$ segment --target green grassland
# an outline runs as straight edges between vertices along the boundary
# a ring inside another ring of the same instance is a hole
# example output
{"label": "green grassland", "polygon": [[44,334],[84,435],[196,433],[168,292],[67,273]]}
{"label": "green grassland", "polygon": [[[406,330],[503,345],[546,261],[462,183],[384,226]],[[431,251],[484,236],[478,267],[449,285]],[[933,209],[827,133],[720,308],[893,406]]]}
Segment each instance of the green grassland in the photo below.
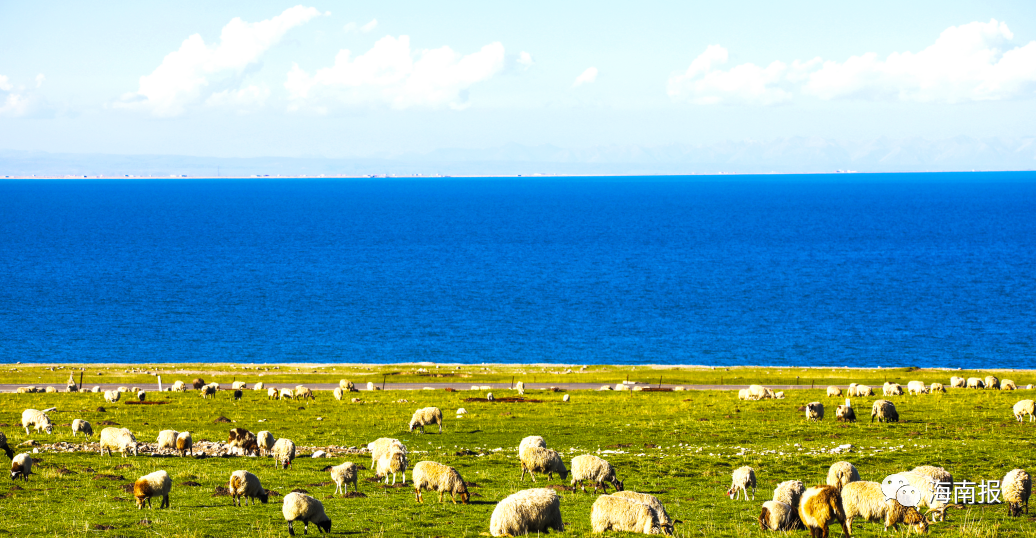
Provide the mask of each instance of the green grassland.
{"label": "green grassland", "polygon": [[[149,394],[155,405],[106,404],[101,394],[0,394],[0,427],[17,453],[32,449],[15,446],[30,439],[43,443],[38,464],[28,482],[0,479],[0,534],[44,536],[287,536],[278,494],[265,505],[234,507],[230,498],[216,493],[235,469],[246,469],[258,475],[266,488],[282,495],[300,488],[321,500],[333,522],[333,535],[392,537],[480,536],[486,534],[494,503],[517,490],[535,486],[529,479],[520,482],[516,445],[526,435],[541,435],[568,460],[581,453],[597,453],[614,464],[627,489],[656,494],[678,520],[677,536],[759,537],[758,510],[778,483],[791,478],[821,484],[831,463],[843,460],[854,462],[865,480],[879,481],[887,475],[923,464],[943,465],[959,480],[999,479],[1012,468],[1033,468],[1035,422],[1016,423],[1010,409],[1017,400],[1033,397],[1033,391],[951,390],[948,394],[894,397],[902,421],[892,424],[869,423],[871,397],[853,400],[861,422],[847,425],[833,421],[833,408],[842,399],[825,397],[824,385],[860,381],[878,384],[890,373],[902,384],[913,378],[948,383],[950,371],[777,369],[655,370],[647,368],[591,367],[583,374],[555,374],[551,381],[616,383],[627,375],[644,382],[661,373],[665,383],[783,383],[788,379],[814,379],[818,388],[789,389],[786,400],[739,402],[732,391],[642,392],[570,391],[571,402],[562,402],[560,393],[528,390],[525,403],[465,401],[485,395],[476,391],[383,391],[354,393],[363,403],[338,402],[324,391],[313,402],[268,401],[264,392],[247,391],[238,403],[222,390],[215,400],[202,400],[197,392]],[[82,443],[66,425],[76,418],[88,419],[99,434],[105,420],[133,430],[139,441],[153,443],[160,429],[189,430],[196,440],[225,441],[229,427],[268,430],[301,446],[359,447],[379,437],[397,437],[410,448],[410,464],[429,459],[456,467],[472,486],[472,505],[439,504],[432,493],[419,506],[410,487],[389,487],[366,480],[374,473],[361,470],[359,490],[366,498],[336,497],[326,466],[348,461],[370,466],[366,454],[313,460],[304,449],[291,470],[276,469],[269,458],[106,457],[95,452],[50,452],[45,445],[60,441]],[[931,536],[1036,537],[1036,514],[1008,519],[1005,505],[951,507],[946,522],[932,524]],[[210,365],[207,380],[228,384],[233,379],[286,385],[336,381],[347,373],[356,381],[417,369],[413,366],[314,368],[258,370]],[[161,468],[173,478],[170,510],[138,509],[124,486],[138,477]],[[576,490],[560,492],[567,536],[590,536],[589,512],[595,495]],[[62,386],[70,371],[18,365],[0,371],[0,382]],[[759,485],[756,501],[733,501],[724,496],[733,469],[746,464],[756,469]],[[445,433],[409,433],[406,427],[414,408],[438,405],[445,414]],[[126,372],[127,367],[89,367],[84,383],[154,383],[149,373]],[[26,434],[19,426],[23,408],[53,408],[54,434]],[[473,382],[508,381],[519,369],[494,366],[461,368]],[[827,419],[807,424],[798,408],[815,399],[827,405]],[[857,523],[857,536],[882,536],[881,524]],[[164,383],[190,378],[162,365]],[[568,481],[540,477],[536,486],[568,486]],[[543,374],[543,367],[525,367],[524,381]],[[1023,387],[1033,373],[1018,372],[1009,376]],[[428,379],[412,373],[395,375],[399,381]],[[851,443],[850,453],[830,454],[831,448]],[[469,411],[464,419],[453,418],[459,406]],[[233,420],[231,424],[214,422],[221,416]],[[497,397],[515,394],[497,389]]]}

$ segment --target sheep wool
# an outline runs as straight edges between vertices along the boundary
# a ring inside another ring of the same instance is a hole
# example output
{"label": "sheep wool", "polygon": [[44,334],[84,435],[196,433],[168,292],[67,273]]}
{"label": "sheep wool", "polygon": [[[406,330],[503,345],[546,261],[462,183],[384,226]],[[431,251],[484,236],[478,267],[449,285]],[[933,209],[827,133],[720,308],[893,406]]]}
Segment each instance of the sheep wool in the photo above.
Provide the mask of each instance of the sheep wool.
{"label": "sheep wool", "polygon": [[344,390],[340,387],[338,387],[333,390],[333,395],[336,400],[341,401],[344,397]]}
{"label": "sheep wool", "polygon": [[520,381],[519,381],[515,384],[515,388],[517,391],[518,395],[524,395],[525,393],[525,389],[524,382]]}
{"label": "sheep wool", "polygon": [[853,527],[853,521],[858,517],[870,522],[882,522],[886,533],[890,527],[896,531],[901,523],[915,526],[915,530],[920,534],[928,531],[928,521],[913,507],[908,507],[901,504],[896,499],[887,499],[881,489],[881,483],[867,481],[857,481],[844,486],[841,492],[842,504],[846,520],[847,536],[851,535]]}
{"label": "sheep wool", "polygon": [[946,389],[942,383],[932,383],[929,387],[929,393],[946,393]]}
{"label": "sheep wool", "polygon": [[967,379],[967,388],[972,389],[980,389],[985,388],[985,382],[980,378],[974,377]]}
{"label": "sheep wool", "polygon": [[996,377],[991,375],[984,378],[985,389],[1000,389],[1000,380]]}
{"label": "sheep wool", "polygon": [[671,535],[674,531],[674,522],[668,514],[664,506],[657,497],[647,494],[630,491],[619,491],[612,494],[613,497],[625,498],[639,502],[649,506],[655,511],[663,534]]}
{"label": "sheep wool", "polygon": [[440,434],[443,430],[443,416],[441,410],[436,407],[425,407],[414,412],[409,425],[409,431],[412,431],[416,428],[420,428],[421,432],[424,433],[424,425],[438,424]]}
{"label": "sheep wool", "polygon": [[1004,391],[1010,391],[1017,390],[1017,386],[1013,380],[1005,379],[1000,382],[1000,389]]}
{"label": "sheep wool", "polygon": [[967,381],[964,377],[952,376],[950,379],[950,388],[965,388]]}
{"label": "sheep wool", "polygon": [[732,484],[726,494],[733,500],[738,500],[743,492],[745,500],[749,500],[748,496],[747,489],[751,488],[753,491],[751,500],[755,500],[756,484],[756,476],[753,469],[748,466],[743,466],[733,471],[732,476]]}
{"label": "sheep wool", "polygon": [[910,472],[919,474],[927,477],[938,483],[948,483],[952,488],[953,479],[952,474],[942,467],[928,465],[924,465],[913,468]]}
{"label": "sheep wool", "polygon": [[822,403],[818,402],[810,402],[805,407],[805,412],[806,420],[815,422],[823,420],[824,415],[824,407]]}
{"label": "sheep wool", "polygon": [[244,428],[234,428],[229,431],[227,445],[231,447],[239,449],[243,454],[250,455],[258,454],[259,450],[256,435]]}
{"label": "sheep wool", "polygon": [[826,484],[833,487],[839,491],[847,484],[861,480],[860,476],[855,466],[848,462],[844,461],[840,461],[831,465],[827,477]]}
{"label": "sheep wool", "polygon": [[217,388],[211,385],[210,385],[206,385],[200,388],[200,393],[202,398],[215,398]]}
{"label": "sheep wool", "polygon": [[261,431],[256,434],[256,440],[260,455],[269,455],[271,452],[275,442],[273,435],[268,431]]}
{"label": "sheep wool", "polygon": [[292,492],[284,496],[282,508],[282,514],[288,524],[289,535],[294,536],[293,522],[298,521],[304,522],[304,534],[308,532],[309,523],[315,524],[322,533],[330,533],[332,523],[326,514],[320,501],[310,496],[297,492]]}
{"label": "sheep wool", "polygon": [[315,400],[314,394],[310,388],[300,385],[296,387],[294,393],[296,399],[307,399],[305,400],[313,399]]}
{"label": "sheep wool", "polygon": [[25,409],[22,414],[22,425],[25,429],[26,435],[30,434],[29,429],[31,425],[37,433],[44,430],[47,434],[53,433],[53,424],[46,413],[56,408],[51,408],[42,411],[34,409]]}
{"label": "sheep wool", "polygon": [[181,432],[176,436],[175,447],[183,458],[188,451],[193,457],[193,439],[191,433],[184,431],[186,432]]}
{"label": "sheep wool", "polygon": [[751,396],[748,390],[749,389],[739,389],[738,392],[738,400],[749,400]]}
{"label": "sheep wool", "polygon": [[172,430],[161,430],[157,438],[157,444],[156,448],[159,450],[167,449],[174,450],[176,449],[176,440],[179,432]]}
{"label": "sheep wool", "polygon": [[797,509],[800,500],[803,493],[806,489],[802,481],[796,480],[790,480],[780,483],[774,490],[773,500],[790,506]]}
{"label": "sheep wool", "polygon": [[760,530],[781,531],[790,531],[796,529],[799,525],[798,516],[794,507],[786,503],[774,500],[764,502],[759,517]]}
{"label": "sheep wool", "polygon": [[406,447],[402,442],[397,439],[389,438],[380,438],[368,444],[368,450],[370,451],[372,459],[371,466],[373,468],[377,465],[377,461],[385,454],[391,450],[396,449],[405,454],[409,453]]}
{"label": "sheep wool", "polygon": [[1013,405],[1013,410],[1014,416],[1018,422],[1023,422],[1025,415],[1029,415],[1029,421],[1032,422],[1036,413],[1036,401],[1029,399],[1025,400],[1022,400]]}
{"label": "sheep wool", "polygon": [[880,422],[899,422],[899,416],[895,406],[893,403],[886,400],[876,400],[872,406],[871,423],[876,419]]}
{"label": "sheep wool", "polygon": [[279,399],[279,390],[273,387],[271,387],[267,389],[268,400],[269,399],[275,400]]}
{"label": "sheep wool", "polygon": [[1026,514],[1028,514],[1028,501],[1031,494],[1031,477],[1025,470],[1019,469],[1014,469],[1006,474],[1001,483],[1001,489],[1004,501],[1008,506],[1008,511],[1010,518],[1021,515],[1023,507]]}
{"label": "sheep wool", "polygon": [[111,457],[113,450],[118,450],[125,458],[127,452],[132,451],[134,456],[138,456],[138,444],[135,437],[129,429],[123,428],[108,427],[103,430],[100,435],[100,450],[102,454],[107,450],[108,456]]}
{"label": "sheep wool", "polygon": [[163,470],[159,470],[139,478],[135,482],[133,486],[133,491],[138,509],[143,509],[145,504],[152,508],[151,501],[151,497],[162,497],[160,508],[167,508],[170,506],[169,499],[169,494],[171,490],[172,481],[167,472]]}
{"label": "sheep wool", "polygon": [[550,449],[539,447],[528,447],[519,454],[521,465],[521,475],[520,479],[523,480],[527,471],[535,483],[535,472],[546,473],[549,479],[553,479],[553,474],[557,473],[561,479],[567,478],[568,472],[565,467],[561,455],[557,452]]}
{"label": "sheep wool", "polygon": [[14,459],[14,454],[13,450],[9,446],[6,434],[0,431],[0,450],[3,450],[9,459]]}
{"label": "sheep wool", "polygon": [[339,382],[339,386],[342,390],[347,392],[351,392],[355,390],[355,386],[353,382],[342,378]]}
{"label": "sheep wool", "polygon": [[846,398],[844,405],[839,405],[836,409],[836,421],[852,423],[856,422],[856,417],[854,409],[851,406],[851,402],[849,398]]}
{"label": "sheep wool", "polygon": [[76,419],[72,421],[71,426],[73,436],[75,436],[79,433],[83,433],[86,437],[90,437],[94,434],[91,424],[87,421],[80,419]]}
{"label": "sheep wool", "polygon": [[108,403],[114,403],[118,402],[121,397],[121,392],[117,391],[105,391],[104,393],[105,401]]}
{"label": "sheep wool", "polygon": [[809,488],[803,493],[798,511],[800,521],[810,532],[812,538],[825,538],[829,535],[828,528],[835,521],[842,526],[844,536],[848,537],[852,535],[846,527],[844,510],[841,505],[841,499],[838,490],[831,486],[823,485]]}
{"label": "sheep wool", "polygon": [[261,391],[265,389],[265,385],[264,382],[257,382],[253,387],[254,392],[255,391]]}
{"label": "sheep wool", "polygon": [[495,536],[516,536],[534,533],[545,533],[551,530],[563,532],[564,528],[560,508],[560,499],[554,490],[544,488],[522,490],[507,497],[497,504],[492,514],[490,524],[490,535]]}
{"label": "sheep wool", "polygon": [[587,491],[583,481],[590,480],[594,486],[594,494],[600,487],[607,494],[607,484],[611,483],[617,491],[623,491],[624,487],[623,482],[617,479],[613,466],[605,460],[594,455],[582,455],[572,458],[571,469],[572,478],[571,485],[574,486],[579,483],[583,491]]}
{"label": "sheep wool", "polygon": [[290,439],[282,438],[275,442],[272,449],[272,453],[276,462],[286,469],[291,465],[296,456],[296,446]]}
{"label": "sheep wool", "polygon": [[183,381],[177,379],[170,387],[170,391],[177,392],[186,392],[187,388]]}
{"label": "sheep wool", "polygon": [[927,394],[929,390],[922,381],[910,381],[907,386],[908,388],[908,393],[911,395],[916,395]]}
{"label": "sheep wool", "polygon": [[295,400],[295,395],[291,389],[281,389],[279,395],[279,399],[284,400]]}
{"label": "sheep wool", "polygon": [[234,381],[232,384],[231,388],[234,390],[243,389],[245,389],[247,386],[246,382],[240,381]]}
{"label": "sheep wool", "polygon": [[528,436],[523,438],[519,445],[518,450],[519,454],[527,448],[535,446],[536,447],[546,448],[547,445],[543,437],[539,436]]}
{"label": "sheep wool", "polygon": [[645,504],[629,499],[607,495],[600,495],[594,503],[591,510],[591,528],[594,533],[602,533],[610,530],[642,533],[652,535],[659,535],[663,533],[656,513],[652,508]]}
{"label": "sheep wool", "polygon": [[899,396],[903,395],[903,390],[901,385],[893,383],[886,382],[883,387],[883,396]]}
{"label": "sheep wool", "polygon": [[12,459],[11,474],[11,479],[14,480],[20,478],[24,481],[27,481],[29,475],[32,474],[32,470],[33,460],[29,454],[24,453],[17,456]]}
{"label": "sheep wool", "polygon": [[842,397],[842,389],[836,386],[827,386],[827,397]]}
{"label": "sheep wool", "polygon": [[343,494],[348,494],[348,483],[352,482],[354,490],[358,489],[358,467],[353,462],[346,462],[342,464],[331,468],[330,472],[332,479],[336,485],[336,494],[340,492]]}
{"label": "sheep wool", "polygon": [[256,475],[244,470],[239,470],[232,473],[229,482],[228,489],[233,499],[235,506],[240,506],[243,504],[242,499],[248,500],[249,505],[253,505],[256,498],[264,504],[268,503],[268,492],[263,488],[259,479]]}
{"label": "sheep wool", "polygon": [[[938,486],[937,482],[946,480],[940,480],[932,476],[933,475],[943,478],[948,477],[948,473],[942,470],[944,474],[940,475],[936,470],[940,468],[932,468],[923,472],[914,471],[897,473],[902,477],[906,479],[908,483],[916,489],[920,495],[920,501],[918,507],[928,507],[929,509],[925,515],[931,515],[932,521],[941,521],[945,520],[945,513],[949,506],[946,502],[939,500],[936,494],[936,490]],[[949,477],[951,482],[953,477]]]}
{"label": "sheep wool", "polygon": [[406,472],[408,465],[406,453],[397,449],[390,449],[388,452],[383,454],[378,460],[376,466],[376,478],[385,478],[385,483],[388,484],[388,475],[392,474],[392,486],[396,481],[396,474],[402,474],[402,483],[405,483]]}
{"label": "sheep wool", "polygon": [[444,502],[444,494],[449,493],[454,504],[456,504],[456,496],[460,496],[461,502],[468,505],[469,495],[466,484],[455,468],[430,461],[423,461],[416,464],[413,469],[413,480],[417,502],[423,502],[422,490],[435,491],[439,493],[439,503]]}

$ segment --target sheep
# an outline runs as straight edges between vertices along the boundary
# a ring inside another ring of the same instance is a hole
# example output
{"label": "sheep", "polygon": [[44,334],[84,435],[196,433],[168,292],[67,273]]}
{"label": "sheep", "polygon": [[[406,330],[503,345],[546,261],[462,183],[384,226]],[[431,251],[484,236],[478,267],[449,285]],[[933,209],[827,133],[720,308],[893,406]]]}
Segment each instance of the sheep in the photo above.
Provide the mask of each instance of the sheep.
{"label": "sheep", "polygon": [[243,394],[243,390],[234,390],[232,394],[233,398],[234,401],[238,401],[242,399]]}
{"label": "sheep", "polygon": [[494,401],[495,401],[495,399],[494,395],[490,392],[486,394],[486,400],[491,402]]}
{"label": "sheep", "polygon": [[520,396],[525,394],[525,389],[524,382],[520,381],[519,381],[515,384],[515,388]]}
{"label": "sheep", "polygon": [[818,402],[811,402],[804,407],[806,407],[805,412],[806,420],[810,420],[816,422],[822,420],[824,415],[824,407],[822,403]]}
{"label": "sheep", "polygon": [[344,398],[344,394],[345,394],[342,388],[338,387],[333,390],[333,395],[336,400],[340,401]]}
{"label": "sheep", "polygon": [[657,497],[647,494],[630,491],[617,491],[610,496],[628,499],[642,503],[652,508],[656,514],[663,534],[671,535],[674,531],[674,522],[669,516],[664,506]]}
{"label": "sheep", "polygon": [[409,424],[409,431],[412,431],[416,428],[420,428],[421,432],[424,433],[424,425],[438,424],[440,434],[443,430],[443,415],[439,408],[435,407],[426,407],[421,409],[416,410],[413,415]]}
{"label": "sheep", "polygon": [[759,385],[750,385],[748,389],[749,399],[754,400],[770,399],[774,398],[773,390]]}
{"label": "sheep", "polygon": [[406,472],[408,465],[407,455],[403,451],[393,447],[378,459],[375,469],[377,478],[385,477],[385,483],[388,484],[388,475],[392,474],[392,485],[395,485],[397,473],[402,475],[402,483],[405,484]]}
{"label": "sheep", "polygon": [[874,392],[872,387],[865,385],[856,385],[855,387],[851,387],[849,391],[848,396],[852,397],[856,397],[873,396]]}
{"label": "sheep", "polygon": [[137,391],[136,394],[137,400],[141,402],[145,401],[146,397],[146,392],[144,391]]}
{"label": "sheep", "polygon": [[929,386],[929,393],[946,393],[946,389],[942,383],[931,383]]}
{"label": "sheep", "polygon": [[391,450],[399,450],[405,454],[409,453],[407,449],[398,439],[388,438],[380,438],[368,444],[368,450],[370,451],[372,459],[370,467],[374,468],[380,458]]}
{"label": "sheep", "polygon": [[941,467],[926,465],[921,466],[917,466],[909,472],[920,474],[932,479],[935,483],[945,483],[948,487],[952,487],[953,481],[952,474],[945,469]]}
{"label": "sheep", "polygon": [[967,379],[967,388],[972,389],[981,389],[985,388],[985,384],[981,378],[973,377]]}
{"label": "sheep", "polygon": [[952,485],[952,477],[943,469],[926,466],[919,467],[920,471],[902,472],[898,474],[917,490],[920,496],[919,508],[924,507],[930,508],[925,515],[931,515],[931,521],[945,521],[945,513],[949,506],[945,501],[939,499],[937,495],[938,482],[944,482],[946,477]]}
{"label": "sheep", "polygon": [[532,446],[546,448],[547,446],[543,437],[539,436],[526,436],[520,443],[518,449],[519,454],[525,449]]}
{"label": "sheep", "polygon": [[797,509],[802,494],[805,490],[804,482],[797,480],[789,480],[781,483],[774,489],[773,501],[781,502]]}
{"label": "sheep", "polygon": [[750,400],[751,396],[748,390],[749,389],[739,389],[738,392],[738,400]]}
{"label": "sheep", "polygon": [[172,481],[167,472],[163,470],[159,470],[144,476],[137,479],[133,485],[133,491],[138,509],[143,509],[145,504],[151,508],[151,497],[163,497],[159,508],[170,508],[169,495],[172,485]]}
{"label": "sheep", "polygon": [[291,389],[280,389],[279,399],[284,400],[295,400],[295,395]]}
{"label": "sheep", "polygon": [[911,395],[916,395],[927,394],[929,390],[922,381],[910,381],[907,386],[908,388],[908,393]]}
{"label": "sheep", "polygon": [[850,462],[840,461],[831,465],[828,472],[826,484],[835,488],[836,490],[841,491],[845,485],[860,480],[860,476],[857,469]]}
{"label": "sheep", "polygon": [[94,393],[98,393],[102,392],[101,387],[99,386],[95,386],[90,389],[90,392]]}
{"label": "sheep", "polygon": [[104,394],[105,401],[108,403],[114,403],[118,402],[121,396],[121,392],[117,391],[105,391]]}
{"label": "sheep", "polygon": [[852,423],[856,422],[856,416],[854,410],[851,406],[851,402],[849,398],[847,398],[844,405],[839,405],[836,409],[836,421],[847,422]]}
{"label": "sheep", "polygon": [[100,451],[102,454],[107,450],[108,456],[111,457],[113,448],[118,451],[125,457],[128,451],[132,451],[133,455],[137,457],[139,446],[134,436],[130,430],[126,428],[119,428],[109,427],[102,430],[100,437]]}
{"label": "sheep", "polygon": [[422,461],[415,465],[412,472],[417,502],[423,502],[422,490],[435,491],[439,492],[439,499],[440,503],[444,502],[444,493],[450,493],[453,504],[456,504],[456,496],[459,496],[463,504],[469,504],[469,495],[466,484],[455,468],[430,461]]}
{"label": "sheep", "polygon": [[256,475],[244,470],[237,470],[231,474],[229,482],[228,489],[233,499],[235,506],[242,506],[242,499],[246,499],[252,506],[257,498],[263,504],[268,504],[268,492],[263,488],[259,479]]}
{"label": "sheep", "polygon": [[116,391],[120,393],[129,392],[130,388],[125,386],[121,386],[117,388]]}
{"label": "sheep", "polygon": [[829,525],[836,520],[842,527],[844,536],[848,537],[852,535],[846,527],[845,514],[841,504],[841,498],[838,490],[830,486],[822,485],[809,488],[803,493],[798,511],[799,519],[806,528],[810,530],[811,538],[829,538]]}
{"label": "sheep", "polygon": [[774,398],[777,399],[783,399],[785,398],[785,394],[783,391],[779,391],[774,394]]}
{"label": "sheep", "polygon": [[48,434],[53,434],[53,424],[46,413],[57,408],[50,408],[42,411],[34,409],[25,409],[22,414],[22,425],[26,431],[26,435],[29,435],[29,427],[32,426],[37,433],[44,431]]}
{"label": "sheep", "polygon": [[261,431],[256,434],[256,440],[260,455],[269,455],[271,452],[275,442],[273,435],[268,431]]}
{"label": "sheep", "polygon": [[200,393],[202,398],[215,398],[216,392],[216,388],[211,385],[205,385],[200,389]]}
{"label": "sheep", "polygon": [[253,389],[255,391],[261,391],[265,389],[265,383],[260,381],[254,384]]}
{"label": "sheep", "polygon": [[177,379],[170,387],[170,391],[177,392],[186,392],[187,388],[183,381]]}
{"label": "sheep", "polygon": [[760,530],[783,531],[789,531],[797,529],[800,525],[796,508],[786,503],[778,501],[766,501],[763,504],[759,517]]}
{"label": "sheep", "polygon": [[13,450],[9,446],[6,435],[2,432],[0,432],[0,447],[5,453],[9,459],[13,459],[14,455]]}
{"label": "sheep", "polygon": [[311,399],[315,399],[314,395],[311,389],[304,386],[300,385],[295,387],[294,395],[296,399],[303,399],[307,400]]}
{"label": "sheep", "polygon": [[244,428],[234,428],[229,431],[227,443],[228,446],[238,448],[246,455],[253,454],[258,454],[259,450],[256,435]]}
{"label": "sheep", "polygon": [[756,476],[753,469],[748,466],[743,466],[733,471],[732,476],[732,484],[726,494],[729,497],[733,500],[739,499],[742,492],[744,493],[745,500],[749,500],[747,490],[750,487],[753,491],[751,500],[755,500],[756,484]]}
{"label": "sheep", "polygon": [[79,433],[83,433],[87,438],[92,437],[93,433],[92,427],[90,423],[84,420],[80,419],[76,419],[72,421],[71,426],[73,436],[75,436]]}
{"label": "sheep", "polygon": [[330,471],[331,476],[336,485],[336,494],[340,492],[344,494],[348,494],[348,483],[352,482],[354,489],[358,489],[358,467],[353,462],[346,462],[340,465],[332,467]]}
{"label": "sheep", "polygon": [[367,389],[368,391],[372,391],[376,390],[376,387],[374,383],[372,382],[368,382],[367,385]]}
{"label": "sheep", "polygon": [[1013,380],[1005,379],[1000,382],[1000,389],[1004,391],[1010,391],[1017,390],[1017,386]]}
{"label": "sheep", "polygon": [[1008,506],[1008,516],[1013,517],[1021,515],[1023,504],[1025,513],[1028,514],[1028,502],[1031,492],[1031,479],[1029,473],[1022,469],[1014,469],[1006,474],[1001,482],[1001,489],[1004,501]]}
{"label": "sheep", "polygon": [[985,377],[984,382],[986,389],[1000,389],[1000,380],[994,376],[990,375]]}
{"label": "sheep", "polygon": [[550,449],[539,447],[527,447],[524,451],[520,452],[519,456],[521,464],[521,473],[520,480],[524,480],[525,473],[528,472],[534,482],[536,481],[534,472],[546,473],[549,479],[553,479],[553,474],[557,473],[561,479],[567,479],[568,472],[559,453]]}
{"label": "sheep", "polygon": [[282,508],[282,513],[288,524],[289,535],[294,536],[293,522],[301,520],[304,524],[304,534],[308,533],[308,524],[312,522],[317,526],[321,533],[330,533],[332,522],[325,513],[322,503],[313,497],[297,492],[291,492],[284,496]]}
{"label": "sheep", "polygon": [[199,378],[194,378],[196,379],[192,380],[191,384],[194,389],[199,389],[207,384],[205,382],[203,379]]}
{"label": "sheep", "polygon": [[32,474],[32,469],[33,461],[30,455],[26,453],[24,453],[12,458],[11,479],[14,480],[20,477],[23,481],[27,481],[29,475]]}
{"label": "sheep", "polygon": [[176,442],[179,432],[172,430],[163,430],[159,432],[157,439],[157,444],[156,449],[161,450],[165,449],[176,450]]}
{"label": "sheep", "polygon": [[867,481],[858,481],[846,485],[841,491],[842,505],[846,520],[847,536],[851,535],[853,521],[858,517],[870,522],[884,522],[884,532],[888,532],[890,525],[893,530],[897,530],[900,523],[914,525],[917,533],[925,533],[928,529],[928,521],[913,507],[905,506],[894,499],[887,499],[881,488],[881,483]]}
{"label": "sheep", "polygon": [[952,376],[950,379],[950,388],[965,388],[967,381],[964,377]]}
{"label": "sheep", "polygon": [[278,389],[272,387],[267,389],[268,400],[269,399],[275,400],[279,399],[279,393]]}
{"label": "sheep", "polygon": [[296,448],[294,443],[290,439],[282,438],[276,441],[271,450],[276,462],[286,469],[291,465],[296,456]]}
{"label": "sheep", "polygon": [[827,386],[827,397],[838,397],[842,396],[842,389],[836,386]]}
{"label": "sheep", "polygon": [[182,458],[188,451],[193,457],[193,439],[190,432],[185,431],[178,434],[175,443],[175,447]]}
{"label": "sheep", "polygon": [[883,395],[887,397],[892,396],[899,396],[903,395],[903,390],[901,385],[893,383],[886,382],[883,387]]}
{"label": "sheep", "polygon": [[591,510],[591,525],[593,533],[602,533],[609,530],[634,532],[655,535],[662,534],[661,526],[656,512],[649,506],[634,500],[606,495],[600,495],[594,503]]}
{"label": "sheep", "polygon": [[344,379],[339,380],[339,388],[346,392],[351,392],[356,391],[354,383],[352,381]]}
{"label": "sheep", "polygon": [[492,514],[490,524],[490,535],[495,536],[516,536],[534,533],[544,533],[553,530],[564,533],[564,526],[560,509],[560,499],[554,490],[544,488],[522,490],[507,497],[497,504]]}
{"label": "sheep", "polygon": [[876,419],[880,422],[898,422],[899,418],[898,413],[893,403],[886,400],[876,400],[872,406],[871,423]]}
{"label": "sheep", "polygon": [[581,455],[573,458],[571,463],[572,487],[578,482],[585,493],[586,489],[583,480],[590,480],[594,486],[595,495],[599,487],[607,494],[607,483],[611,483],[617,491],[623,491],[624,487],[623,482],[617,479],[614,468],[610,463],[594,455]]}
{"label": "sheep", "polygon": [[1034,415],[1036,415],[1036,401],[1029,399],[1018,401],[1013,407],[1014,416],[1018,422],[1023,422],[1024,416],[1029,415],[1031,423],[1034,419]]}
{"label": "sheep", "polygon": [[248,386],[247,385],[246,382],[240,381],[233,381],[232,384],[231,389],[235,390],[244,389]]}

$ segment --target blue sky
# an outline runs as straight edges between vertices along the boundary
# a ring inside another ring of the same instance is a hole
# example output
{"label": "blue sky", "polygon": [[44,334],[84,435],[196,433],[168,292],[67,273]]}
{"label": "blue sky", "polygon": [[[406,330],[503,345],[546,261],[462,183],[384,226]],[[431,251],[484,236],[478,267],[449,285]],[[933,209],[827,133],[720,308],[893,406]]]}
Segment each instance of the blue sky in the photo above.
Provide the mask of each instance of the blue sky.
{"label": "blue sky", "polygon": [[793,2],[314,2],[299,4],[251,0],[247,2],[10,2],[0,3],[0,149],[82,153],[169,154],[227,157],[282,156],[364,157],[453,148],[485,148],[514,143],[579,148],[606,145],[699,144],[805,136],[855,140],[883,137],[1032,136],[1036,99],[1036,1]]}

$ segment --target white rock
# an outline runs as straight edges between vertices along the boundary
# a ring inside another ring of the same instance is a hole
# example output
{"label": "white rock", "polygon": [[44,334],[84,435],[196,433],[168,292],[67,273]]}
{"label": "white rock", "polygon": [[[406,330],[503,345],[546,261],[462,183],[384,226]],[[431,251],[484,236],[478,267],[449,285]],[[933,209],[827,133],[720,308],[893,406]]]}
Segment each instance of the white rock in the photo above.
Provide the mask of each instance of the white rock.
{"label": "white rock", "polygon": [[312,458],[323,458],[327,456],[326,452],[322,450],[318,450],[312,454]]}

